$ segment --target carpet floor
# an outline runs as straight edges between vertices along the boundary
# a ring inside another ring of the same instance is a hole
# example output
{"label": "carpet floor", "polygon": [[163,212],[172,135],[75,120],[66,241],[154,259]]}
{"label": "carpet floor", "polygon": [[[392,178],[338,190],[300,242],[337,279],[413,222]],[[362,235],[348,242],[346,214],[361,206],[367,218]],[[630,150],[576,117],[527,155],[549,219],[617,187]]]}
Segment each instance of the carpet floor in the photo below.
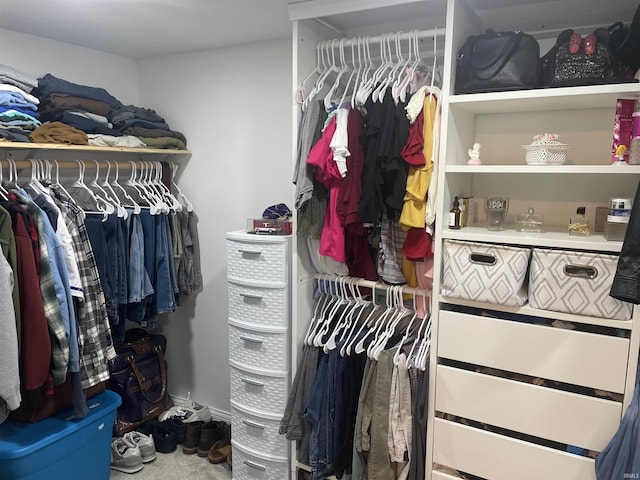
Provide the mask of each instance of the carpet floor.
{"label": "carpet floor", "polygon": [[215,465],[210,463],[207,457],[200,457],[196,455],[187,455],[182,452],[181,446],[174,452],[167,454],[157,453],[157,458],[153,461],[145,464],[143,469],[133,474],[129,474],[112,470],[110,474],[110,480],[177,480],[181,479],[198,480],[229,480],[233,477],[227,463]]}

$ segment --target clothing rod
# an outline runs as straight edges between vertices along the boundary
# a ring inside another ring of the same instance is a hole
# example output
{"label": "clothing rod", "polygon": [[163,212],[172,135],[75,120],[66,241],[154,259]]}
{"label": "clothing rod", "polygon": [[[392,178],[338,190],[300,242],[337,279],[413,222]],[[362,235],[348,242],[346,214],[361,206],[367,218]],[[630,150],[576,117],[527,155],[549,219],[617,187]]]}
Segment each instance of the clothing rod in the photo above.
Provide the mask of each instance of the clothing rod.
{"label": "clothing rod", "polygon": [[[327,40],[327,42],[334,42],[336,46],[340,46],[340,44],[345,47],[355,45],[357,45],[358,37],[362,42],[363,38],[368,44],[379,44],[384,35],[377,35],[375,36],[363,36],[350,38]],[[428,30],[422,30],[417,33],[419,39],[431,38],[444,36],[446,31],[444,27],[438,27]],[[412,36],[412,32],[390,32],[393,34],[398,34],[400,40],[409,40]],[[395,40],[394,36],[391,40]],[[319,45],[323,43],[320,41]]]}
{"label": "clothing rod", "polygon": [[[121,162],[101,160],[91,160],[89,161],[83,160],[85,161],[81,161],[85,169],[94,169],[98,167],[108,169],[110,165],[113,168],[118,167],[118,169],[132,169],[132,166],[130,162]],[[68,169],[78,169],[78,162],[66,160],[64,161],[40,160],[34,160],[34,162],[44,162],[50,164],[51,168]],[[0,159],[0,166],[7,168],[11,165],[15,164],[16,168],[21,169],[30,168],[35,164],[28,160],[17,160],[11,161],[3,159]],[[136,161],[135,164],[137,168],[143,169],[144,162]],[[175,165],[179,168],[180,164],[175,164],[171,161],[171,165]],[[145,161],[149,163],[155,166],[155,162]],[[158,162],[162,164],[167,162]],[[95,165],[97,161],[99,165]]]}
{"label": "clothing rod", "polygon": [[337,282],[344,281],[345,283],[366,288],[370,288],[373,290],[388,290],[393,287],[401,287],[403,295],[404,294],[420,296],[431,298],[431,291],[409,287],[405,285],[391,285],[368,280],[362,278],[338,275],[314,274],[313,278],[317,280],[321,280],[333,282]]}

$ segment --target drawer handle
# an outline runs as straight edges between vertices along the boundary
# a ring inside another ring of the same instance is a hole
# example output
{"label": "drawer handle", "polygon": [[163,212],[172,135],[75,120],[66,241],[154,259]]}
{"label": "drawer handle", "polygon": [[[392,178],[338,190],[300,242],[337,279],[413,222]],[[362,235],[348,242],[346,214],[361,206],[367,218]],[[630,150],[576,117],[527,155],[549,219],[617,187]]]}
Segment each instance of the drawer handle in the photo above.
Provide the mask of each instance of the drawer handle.
{"label": "drawer handle", "polygon": [[470,263],[482,265],[486,265],[491,266],[495,265],[497,260],[495,256],[488,254],[471,252],[469,256]]}
{"label": "drawer handle", "polygon": [[244,336],[240,336],[240,339],[244,341],[253,343],[258,344],[262,344],[263,342],[263,340],[261,339]]}
{"label": "drawer handle", "polygon": [[266,471],[266,467],[257,463],[248,460],[244,460],[243,462],[246,466],[262,471]]}
{"label": "drawer handle", "polygon": [[240,249],[237,251],[244,255],[261,255],[262,252],[258,250],[259,251],[253,250]]}
{"label": "drawer handle", "polygon": [[247,420],[242,420],[242,423],[248,426],[263,430],[265,429],[265,425],[264,425]]}
{"label": "drawer handle", "polygon": [[257,386],[260,387],[264,387],[265,384],[261,382],[253,380],[246,378],[242,378],[241,381],[249,385]]}
{"label": "drawer handle", "polygon": [[587,265],[566,264],[563,269],[566,276],[580,278],[593,279],[597,277],[598,271],[596,267]]}
{"label": "drawer handle", "polygon": [[263,296],[255,294],[243,293],[238,294],[242,297],[252,299],[259,300],[263,299]]}

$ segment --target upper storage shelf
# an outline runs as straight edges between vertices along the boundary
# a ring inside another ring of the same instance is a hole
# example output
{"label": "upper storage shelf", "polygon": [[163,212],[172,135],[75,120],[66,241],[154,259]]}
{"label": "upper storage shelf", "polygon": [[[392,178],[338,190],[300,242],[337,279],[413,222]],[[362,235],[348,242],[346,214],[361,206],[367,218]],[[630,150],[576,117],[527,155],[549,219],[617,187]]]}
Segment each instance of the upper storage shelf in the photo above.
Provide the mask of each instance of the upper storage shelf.
{"label": "upper storage shelf", "polygon": [[613,108],[618,98],[634,98],[640,96],[640,83],[625,83],[619,84],[537,89],[456,95],[450,95],[449,100],[450,106],[456,110],[464,111],[475,114],[506,113],[574,110],[598,108]]}
{"label": "upper storage shelf", "polygon": [[0,142],[0,159],[24,160],[30,158],[54,158],[62,160],[105,159],[111,157],[122,157],[153,160],[169,160],[176,163],[185,163],[191,156],[191,150],[179,150],[159,148],[108,147],[103,147],[91,145],[67,145],[56,143]]}

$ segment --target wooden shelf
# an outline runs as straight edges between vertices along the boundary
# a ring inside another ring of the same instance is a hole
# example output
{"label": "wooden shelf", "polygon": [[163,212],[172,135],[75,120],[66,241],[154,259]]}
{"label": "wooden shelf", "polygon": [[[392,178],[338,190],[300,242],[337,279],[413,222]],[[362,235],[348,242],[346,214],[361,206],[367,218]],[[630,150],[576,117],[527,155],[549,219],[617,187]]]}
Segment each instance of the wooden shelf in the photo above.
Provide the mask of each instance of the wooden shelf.
{"label": "wooden shelf", "polygon": [[5,142],[0,142],[0,151],[5,150],[13,150],[26,151],[30,150],[41,151],[58,151],[81,152],[119,153],[145,155],[185,156],[192,155],[189,150],[162,149],[123,147],[107,147],[87,145],[71,145],[48,143]]}

